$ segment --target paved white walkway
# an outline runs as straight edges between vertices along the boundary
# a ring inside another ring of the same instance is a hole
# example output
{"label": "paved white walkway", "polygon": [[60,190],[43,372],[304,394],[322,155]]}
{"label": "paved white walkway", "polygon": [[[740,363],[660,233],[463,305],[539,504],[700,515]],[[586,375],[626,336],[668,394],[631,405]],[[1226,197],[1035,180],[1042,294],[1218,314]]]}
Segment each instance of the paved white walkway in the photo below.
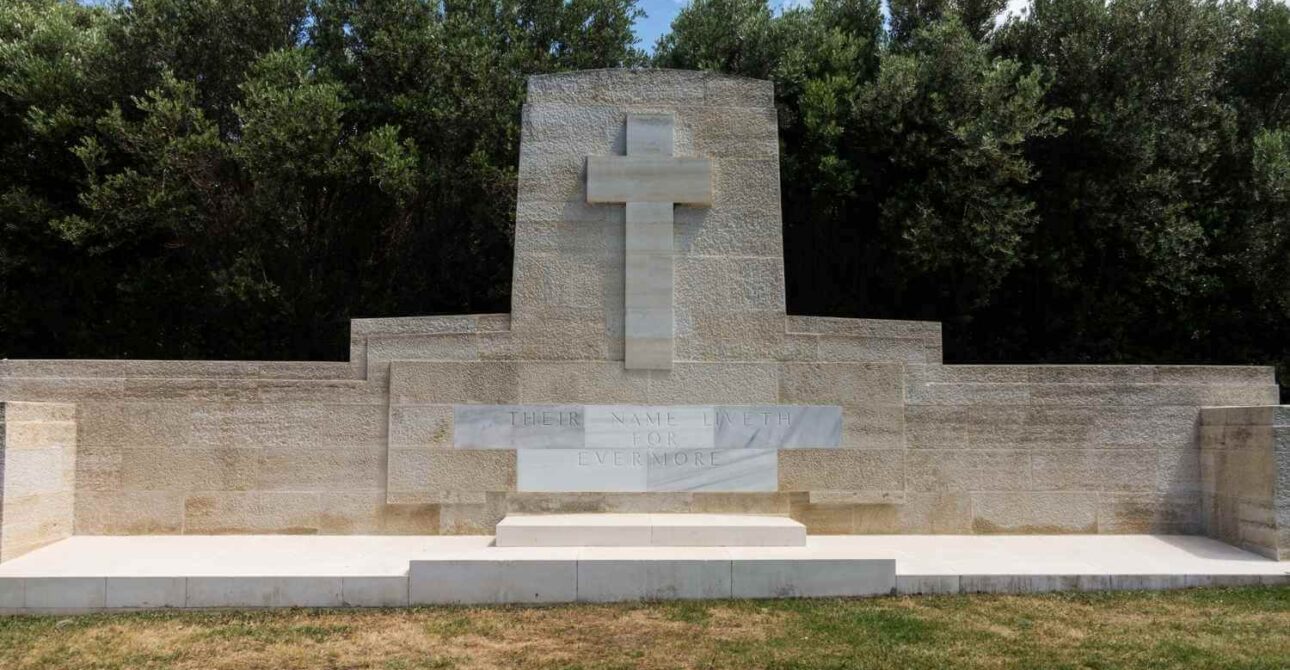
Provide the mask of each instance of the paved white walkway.
{"label": "paved white walkway", "polygon": [[1290,584],[1290,561],[1277,562],[1204,537],[1131,535],[1113,536],[865,536],[809,536],[805,547],[494,547],[492,536],[76,536],[0,565],[0,613],[27,613],[163,607],[388,606],[430,603],[560,602],[681,598],[864,595],[891,593],[1024,592],[1061,590],[1152,589],[1231,584]]}
{"label": "paved white walkway", "polygon": [[299,536],[275,535],[175,536],[75,536],[0,564],[0,577],[125,576],[391,576],[407,575],[410,561],[488,546],[493,538],[484,536]]}
{"label": "paved white walkway", "polygon": [[587,555],[628,553],[661,558],[670,555],[725,557],[730,555],[803,556],[822,558],[895,558],[897,575],[1077,575],[1081,574],[1290,575],[1290,561],[1277,562],[1205,537],[1136,535],[976,536],[933,535],[864,535],[856,536],[809,536],[806,548],[776,547],[728,548],[718,547],[664,548],[492,548],[492,536],[75,536],[0,565],[0,577],[108,576],[357,576],[406,575],[410,561],[453,558],[539,556],[550,559]]}

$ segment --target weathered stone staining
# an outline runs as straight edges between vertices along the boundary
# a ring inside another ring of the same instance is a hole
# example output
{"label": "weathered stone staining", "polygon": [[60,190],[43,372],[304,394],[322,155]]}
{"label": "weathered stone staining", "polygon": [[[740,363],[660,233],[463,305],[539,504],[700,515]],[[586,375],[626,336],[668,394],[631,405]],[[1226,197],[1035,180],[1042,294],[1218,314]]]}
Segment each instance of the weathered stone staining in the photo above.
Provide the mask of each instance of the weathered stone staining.
{"label": "weathered stone staining", "polygon": [[629,369],[671,369],[674,354],[673,259],[673,204],[712,205],[711,163],[706,159],[673,158],[673,118],[671,114],[651,114],[629,113],[626,120],[626,157],[591,156],[587,158],[587,203],[622,203],[626,205],[625,312],[625,367]]}

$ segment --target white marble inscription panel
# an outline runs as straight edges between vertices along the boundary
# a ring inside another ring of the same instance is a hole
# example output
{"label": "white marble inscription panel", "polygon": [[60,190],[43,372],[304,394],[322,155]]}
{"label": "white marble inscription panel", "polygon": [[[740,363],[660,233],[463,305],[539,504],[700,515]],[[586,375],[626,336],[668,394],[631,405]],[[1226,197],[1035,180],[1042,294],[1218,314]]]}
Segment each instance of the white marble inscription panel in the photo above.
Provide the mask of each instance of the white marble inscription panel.
{"label": "white marble inscription panel", "polygon": [[652,406],[595,405],[586,407],[585,447],[596,448],[712,449],[715,435],[712,407],[698,406]]}
{"label": "white marble inscription panel", "polygon": [[680,492],[687,491],[766,492],[775,491],[778,483],[777,451],[748,449],[588,449],[522,449],[517,451],[517,490],[524,492]]}
{"label": "white marble inscription panel", "polygon": [[778,455],[776,450],[748,449],[714,449],[710,450],[692,450],[650,451],[646,472],[646,491],[764,492],[776,491],[778,484]]}
{"label": "white marble inscription panel", "polygon": [[833,448],[839,446],[842,429],[841,407],[833,406],[782,405],[736,406],[677,405],[667,406],[611,405],[457,405],[454,409],[454,447],[472,449],[577,449],[581,448],[622,449],[720,448],[729,449]]}
{"label": "white marble inscription panel", "polygon": [[724,449],[745,448],[749,449],[822,448],[838,446],[841,436],[841,408],[836,406],[786,406],[721,406],[713,408],[714,447]]}
{"label": "white marble inscription panel", "polygon": [[470,449],[509,448],[557,448],[582,445],[585,409],[579,405],[455,405],[454,410],[454,447]]}
{"label": "white marble inscription panel", "polygon": [[517,453],[517,490],[523,492],[648,492],[644,450],[519,449]]}
{"label": "white marble inscription panel", "polygon": [[841,408],[834,406],[767,405],[762,406],[521,405],[459,405],[454,408],[454,445],[461,449],[517,449],[517,489],[528,492],[655,492],[710,491],[732,492],[775,491],[778,485],[778,448],[837,448],[842,434]]}

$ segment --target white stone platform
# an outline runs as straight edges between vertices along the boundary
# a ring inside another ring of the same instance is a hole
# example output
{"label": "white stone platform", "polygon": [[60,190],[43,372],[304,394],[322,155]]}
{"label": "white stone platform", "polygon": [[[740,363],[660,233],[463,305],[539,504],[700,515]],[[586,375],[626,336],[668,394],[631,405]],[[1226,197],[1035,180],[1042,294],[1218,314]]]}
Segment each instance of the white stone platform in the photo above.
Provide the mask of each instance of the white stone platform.
{"label": "white stone platform", "polygon": [[1290,561],[1276,562],[1207,538],[1187,536],[868,536],[809,536],[804,547],[568,547],[518,548],[494,547],[492,536],[75,536],[0,565],[0,611],[34,613],[143,608],[404,606],[409,604],[602,601],[642,599],[871,595],[892,593],[1023,592],[1059,590],[1156,589],[1214,585],[1290,584]]}
{"label": "white stone platform", "polygon": [[556,515],[509,515],[497,525],[495,545],[499,547],[661,547],[806,546],[806,529],[804,525],[787,517],[754,515],[714,514],[560,514]]}

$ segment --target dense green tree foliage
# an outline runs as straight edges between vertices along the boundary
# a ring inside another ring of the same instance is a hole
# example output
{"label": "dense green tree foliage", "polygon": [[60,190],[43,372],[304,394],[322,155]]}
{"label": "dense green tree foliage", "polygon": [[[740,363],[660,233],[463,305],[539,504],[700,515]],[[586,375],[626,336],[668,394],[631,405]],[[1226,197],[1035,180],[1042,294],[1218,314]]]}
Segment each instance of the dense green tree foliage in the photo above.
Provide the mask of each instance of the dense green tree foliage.
{"label": "dense green tree foliage", "polygon": [[711,68],[776,80],[781,122],[790,309],[796,312],[937,319],[946,322],[947,359],[958,361],[1277,363],[1290,373],[1290,212],[1287,140],[1290,125],[1290,6],[1269,0],[1251,3],[1202,0],[1037,0],[1026,16],[995,22],[1002,3],[991,0],[892,0],[885,30],[876,0],[829,0],[775,16],[759,0],[694,0],[658,45],[657,60],[669,66]]}
{"label": "dense green tree foliage", "polygon": [[127,5],[90,7],[54,0],[11,0],[0,9],[0,356],[283,358],[344,357],[350,316],[507,310],[520,108],[527,74],[638,63],[631,27],[637,13],[632,0],[454,0],[444,3],[402,0],[134,0]]}
{"label": "dense green tree foliage", "polygon": [[343,358],[348,317],[506,310],[520,112],[527,74],[632,64],[707,69],[775,80],[779,110],[790,311],[801,313],[941,320],[947,324],[947,358],[957,361],[1180,362],[1290,363],[1290,7],[1276,0],[1037,0],[1026,15],[1000,19],[1005,0],[868,0],[816,0],[811,6],[778,11],[766,0],[692,0],[648,58],[634,48],[635,0],[134,0],[126,5],[88,6],[64,0],[9,0],[0,10],[0,356]]}

